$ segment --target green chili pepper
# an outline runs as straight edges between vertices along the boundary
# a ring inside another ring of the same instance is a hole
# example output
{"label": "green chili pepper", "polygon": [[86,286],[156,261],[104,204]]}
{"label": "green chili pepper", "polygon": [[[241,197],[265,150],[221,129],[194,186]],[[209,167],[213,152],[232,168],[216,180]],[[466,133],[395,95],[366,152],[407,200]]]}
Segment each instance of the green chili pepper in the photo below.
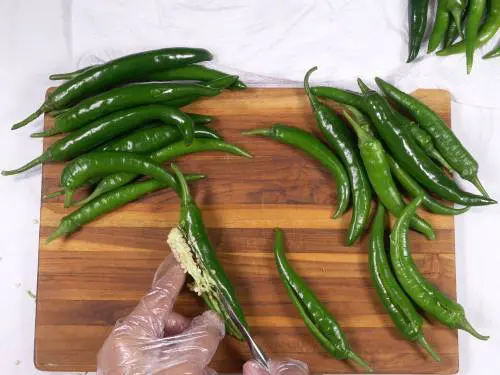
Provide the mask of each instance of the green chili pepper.
{"label": "green chili pepper", "polygon": [[[351,117],[347,112],[343,113],[355,131],[358,137],[358,145],[363,162],[369,179],[374,190],[381,202],[394,216],[399,217],[404,209],[405,205],[403,200],[393,180],[390,169],[383,146],[376,138],[363,130]],[[435,239],[435,235],[432,228],[428,222],[416,215],[411,219],[411,227],[424,235],[429,239]]]}
{"label": "green chili pepper", "polygon": [[64,188],[65,200],[64,204],[66,208],[71,204],[73,195],[76,189],[82,186],[91,178],[112,173],[126,172],[149,176],[157,180],[162,184],[171,188],[177,191],[178,187],[175,178],[148,157],[126,152],[106,151],[97,151],[80,156],[66,165],[61,174],[60,185]]}
{"label": "green chili pepper", "polygon": [[[469,206],[493,204],[495,201],[487,197],[479,196],[460,190],[456,183],[443,172],[418,145],[408,132],[399,123],[394,115],[394,112],[385,99],[380,95],[374,91],[369,89],[359,78],[358,83],[363,92],[367,110],[379,136],[401,166],[408,172],[414,176],[416,180],[427,188],[441,197],[453,202]],[[419,123],[423,125],[423,121],[419,121]],[[431,130],[427,129],[431,135]],[[391,98],[390,93],[386,92]]]}
{"label": "green chili pepper", "polygon": [[[195,279],[195,291],[201,294],[208,306],[219,314],[225,322],[228,333],[239,340],[243,340],[241,333],[232,321],[229,315],[224,309],[224,305],[220,298],[220,293],[222,293],[237,315],[242,323],[247,326],[246,320],[236,296],[234,289],[216,255],[215,250],[208,237],[203,221],[201,212],[194,201],[190,193],[185,178],[176,166],[172,166],[179,183],[181,204],[179,225],[170,232],[167,241],[177,259]],[[183,262],[187,257],[191,258],[193,267]]]}
{"label": "green chili pepper", "polygon": [[38,110],[24,120],[14,125],[11,129],[16,129],[26,125],[45,112],[65,108],[90,96],[121,84],[132,82],[139,77],[159,71],[204,61],[211,60],[212,56],[208,50],[192,48],[167,48],[129,55],[119,58],[93,68],[84,72],[73,79],[64,83],[53,91]]}
{"label": "green chili pepper", "polygon": [[194,124],[197,125],[204,125],[209,124],[213,122],[215,118],[213,116],[201,114],[193,113],[186,112],[187,115],[192,119]]}
{"label": "green chili pepper", "polygon": [[[489,3],[488,17],[486,19],[484,23],[481,27],[476,42],[476,48],[480,47],[487,43],[497,32],[500,27],[500,0],[490,0]],[[461,41],[437,53],[437,55],[442,56],[446,56],[454,54],[463,53],[466,51],[466,43],[463,41]]]}
{"label": "green chili pepper", "polygon": [[337,88],[330,87],[324,86],[317,86],[311,88],[312,94],[318,97],[333,100],[339,103],[354,106],[354,107],[363,109],[364,103],[361,95],[355,92],[350,91]]}
{"label": "green chili pepper", "polygon": [[[170,69],[153,73],[139,79],[138,81],[199,81],[206,82],[221,78],[227,75],[226,73],[200,65],[188,65],[182,67]],[[86,71],[94,67],[93,65],[89,67],[83,68],[73,72],[58,74],[54,74],[48,77],[52,80],[63,80],[72,79]],[[228,88],[233,89],[244,89],[248,87],[241,80],[237,80]]]}
{"label": "green chili pepper", "polygon": [[336,180],[337,186],[338,207],[332,218],[337,218],[343,215],[347,209],[350,197],[349,178],[347,173],[344,167],[338,158],[318,139],[313,135],[306,131],[282,124],[274,124],[271,128],[248,131],[241,133],[244,135],[255,135],[267,137],[300,149],[319,162],[329,171]]}
{"label": "green chili pepper", "polygon": [[282,229],[276,228],[275,233],[274,255],[280,277],[287,291],[290,298],[304,320],[305,324],[312,334],[325,349],[334,357],[341,360],[350,360],[369,372],[373,371],[365,361],[353,352],[340,326],[336,320],[327,310],[287,261],[284,248],[284,237]]}
{"label": "green chili pepper", "polygon": [[500,45],[498,46],[483,56],[483,59],[488,59],[500,56]]}
{"label": "green chili pepper", "polygon": [[440,361],[440,357],[427,342],[423,333],[423,320],[416,310],[413,304],[400,286],[392,272],[386,253],[384,240],[385,222],[385,212],[383,204],[378,204],[376,214],[372,224],[369,243],[368,261],[371,278],[380,299],[386,310],[389,314],[394,324],[402,335],[409,341],[414,341],[419,345],[436,361]]}
{"label": "green chili pepper", "polygon": [[351,186],[351,190],[353,210],[351,222],[348,232],[347,243],[350,245],[356,241],[363,233],[368,223],[370,213],[372,193],[369,181],[364,168],[359,152],[352,135],[349,130],[338,116],[325,105],[320,102],[311,92],[308,81],[310,76],[317,68],[315,67],[308,71],[304,79],[304,84],[305,90],[316,118],[316,123],[325,137],[328,143],[339,156],[347,170]]}
{"label": "green chili pepper", "polygon": [[454,21],[451,21],[447,31],[446,34],[444,42],[444,47],[441,51],[451,46],[458,37],[461,32]]}
{"label": "green chili pepper", "polygon": [[467,8],[468,0],[447,0],[447,9],[451,15],[452,19],[450,23],[455,25],[458,32],[462,37],[464,36],[462,30],[462,18]]}
{"label": "green chili pepper", "polygon": [[417,143],[427,154],[429,156],[444,167],[450,172],[454,171],[452,168],[438,151],[435,147],[432,138],[428,132],[421,128],[414,122],[408,119],[397,111],[393,111],[394,115],[401,125],[406,128],[413,138]]}
{"label": "green chili pepper", "polygon": [[[433,140],[434,144],[440,153],[453,169],[463,178],[469,181],[487,198],[488,194],[482,186],[477,176],[478,170],[478,164],[443,120],[427,106],[415,98],[405,93],[379,78],[375,78],[376,82],[379,87],[385,94],[410,113],[415,120],[429,133]],[[454,202],[469,205],[464,202]]]}
{"label": "green chili pepper", "polygon": [[[155,164],[162,164],[181,156],[201,152],[218,151],[251,158],[252,156],[243,149],[236,146],[217,139],[205,139],[195,138],[193,142],[190,146],[186,146],[183,142],[177,142],[166,146],[147,155]],[[85,204],[100,195],[108,191],[113,190],[130,182],[138,177],[136,173],[114,173],[107,176],[104,176],[89,196],[77,204]]]}
{"label": "green chili pepper", "polygon": [[475,337],[482,340],[486,340],[490,337],[480,335],[470,324],[467,320],[462,306],[448,298],[427,280],[422,275],[418,270],[411,255],[411,250],[409,244],[408,233],[409,223],[417,208],[422,202],[422,197],[418,197],[408,204],[403,213],[396,222],[390,236],[390,251],[393,268],[396,276],[401,286],[414,302],[423,310],[433,316],[443,324],[450,328],[457,328],[467,331]]}
{"label": "green chili pepper", "polygon": [[192,140],[193,128],[193,122],[188,116],[178,109],[161,105],[150,105],[131,109],[125,110],[111,114],[79,129],[51,145],[42,155],[23,166],[14,170],[2,171],[2,175],[10,175],[23,172],[39,164],[49,161],[62,161],[69,160],[90,150],[115,137],[130,131],[154,120],[160,120],[166,124],[172,124],[177,126],[182,133],[186,143],[192,143],[186,140]]}
{"label": "green chili pepper", "polygon": [[421,196],[423,197],[423,201],[422,205],[430,212],[443,215],[456,215],[461,214],[469,210],[470,207],[455,208],[444,205],[434,199],[422,189],[418,183],[407,173],[396,162],[390,155],[386,154],[389,165],[392,173],[405,190],[414,197]]}
{"label": "green chili pepper", "polygon": [[448,11],[448,0],[438,0],[438,4],[435,21],[431,35],[429,39],[428,48],[427,53],[430,53],[437,49],[440,45],[445,39],[446,33],[449,25],[450,19],[450,15]]}
{"label": "green chili pepper", "polygon": [[466,54],[466,62],[467,74],[471,74],[470,73],[472,69],[474,52],[477,47],[478,41],[479,30],[481,23],[486,7],[486,0],[470,0],[470,4],[468,12],[467,23],[465,29],[465,37],[464,35]]}
{"label": "green chili pepper", "polygon": [[427,22],[427,17],[429,0],[410,0],[409,23],[409,30],[410,34],[409,51],[407,62],[411,62],[418,56],[420,49],[421,44],[425,33]]}
{"label": "green chili pepper", "polygon": [[198,85],[167,84],[157,83],[150,83],[146,84],[138,84],[121,87],[116,88],[85,100],[61,114],[54,119],[54,126],[42,132],[32,134],[31,137],[42,137],[49,136],[65,132],[70,132],[80,128],[97,119],[118,111],[149,104],[161,104],[173,99],[181,98],[195,94],[202,96],[214,96],[219,94],[220,90]]}
{"label": "green chili pepper", "polygon": [[[157,124],[157,126],[143,128],[117,139],[112,140],[104,145],[97,148],[92,151],[117,151],[130,152],[142,154],[153,152],[167,145],[182,139],[182,135],[177,128],[167,125],[163,125]],[[213,130],[203,125],[195,125],[194,130],[194,136],[197,138],[204,138],[221,139],[221,137]]]}
{"label": "green chili pepper", "polygon": [[[102,195],[96,199],[79,208],[68,215],[62,218],[60,224],[56,229],[47,239],[47,243],[61,236],[70,234],[74,232],[84,225],[93,221],[100,216],[110,212],[119,208],[130,202],[134,201],[148,194],[165,187],[161,182],[151,179],[142,182],[138,182],[121,187],[115,190]],[[192,182],[206,177],[202,174],[185,175],[187,181]]]}

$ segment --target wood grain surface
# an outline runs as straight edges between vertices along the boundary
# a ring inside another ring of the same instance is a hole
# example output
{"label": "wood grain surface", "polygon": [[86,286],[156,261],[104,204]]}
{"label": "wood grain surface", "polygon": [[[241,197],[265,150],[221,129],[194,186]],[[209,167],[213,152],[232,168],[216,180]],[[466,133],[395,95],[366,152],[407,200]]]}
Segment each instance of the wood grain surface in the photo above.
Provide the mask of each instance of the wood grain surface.
{"label": "wood grain surface", "polygon": [[[442,356],[442,362],[435,363],[413,344],[402,339],[384,310],[371,283],[367,266],[367,237],[351,248],[344,244],[351,213],[337,220],[329,219],[336,204],[335,184],[330,175],[315,162],[300,152],[270,140],[240,136],[241,131],[283,122],[316,132],[314,119],[302,89],[249,89],[243,92],[226,92],[217,98],[196,102],[188,110],[217,116],[217,121],[212,125],[229,141],[244,147],[255,156],[251,159],[216,153],[192,155],[178,160],[183,172],[204,172],[210,178],[193,184],[192,191],[203,212],[210,236],[237,292],[256,340],[270,356],[296,358],[307,362],[314,373],[353,373],[359,369],[329,356],[308,332],[279,279],[272,255],[272,228],[280,225],[285,231],[289,260],[340,322],[354,350],[369,362],[378,373],[431,373],[450,374],[458,372],[458,352],[457,333],[434,322],[426,323],[425,332],[427,338]],[[68,210],[63,207],[61,198],[42,203],[41,212],[35,355],[36,366],[42,370],[95,371],[97,352],[117,319],[127,314],[149,289],[155,269],[170,252],[165,243],[167,233],[178,221],[178,202],[173,192],[164,189],[99,219],[66,239],[59,239],[46,246],[45,240]],[[454,218],[423,213],[436,229],[437,239],[432,242],[415,233],[410,234],[417,265],[423,273],[449,295],[455,296]],[[249,357],[246,345],[226,336],[210,366],[221,372],[240,372],[242,365]],[[450,98],[448,92],[437,90],[418,90],[415,94],[450,122]],[[190,318],[206,309],[201,300],[184,289],[174,309]],[[61,163],[43,165],[43,194],[57,190]],[[51,118],[46,116],[46,127],[51,126]],[[54,140],[48,138],[45,147]]]}

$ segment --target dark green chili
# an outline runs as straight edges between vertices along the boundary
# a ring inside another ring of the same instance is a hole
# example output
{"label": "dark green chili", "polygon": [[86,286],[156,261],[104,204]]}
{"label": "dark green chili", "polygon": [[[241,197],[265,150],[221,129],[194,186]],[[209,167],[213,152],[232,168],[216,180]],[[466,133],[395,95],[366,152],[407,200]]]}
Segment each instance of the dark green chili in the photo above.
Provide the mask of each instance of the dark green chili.
{"label": "dark green chili", "polygon": [[456,215],[461,214],[469,210],[470,207],[465,207],[459,208],[449,207],[432,198],[425,190],[421,188],[419,184],[407,173],[396,162],[390,155],[386,154],[389,165],[392,173],[405,190],[414,197],[421,196],[423,197],[423,201],[422,205],[430,212],[443,215]]}
{"label": "dark green chili", "polygon": [[446,34],[444,42],[444,48],[443,50],[451,46],[458,37],[461,30],[459,31],[457,26],[455,22],[451,21],[447,31]]}
{"label": "dark green chili", "polygon": [[90,96],[121,84],[132,82],[139,77],[159,71],[204,61],[211,60],[212,56],[207,50],[194,48],[167,48],[128,55],[95,67],[84,72],[73,79],[64,83],[53,91],[46,99],[40,108],[24,120],[14,125],[11,129],[16,129],[26,125],[43,113],[67,107]]}
{"label": "dark green chili", "polygon": [[304,321],[306,326],[322,346],[334,357],[341,360],[350,360],[369,372],[373,371],[365,361],[353,352],[340,326],[336,320],[327,310],[297,273],[293,269],[286,259],[284,247],[284,236],[281,229],[275,228],[275,234],[274,255],[280,277],[286,289],[291,300],[296,307]]}
{"label": "dark green chili", "polygon": [[[482,46],[488,42],[497,32],[500,27],[500,0],[491,0],[489,3],[488,16],[483,24],[480,29],[479,34],[477,37],[476,46],[474,47],[478,48]],[[437,55],[442,56],[446,56],[454,54],[463,53],[466,51],[466,43],[463,41],[461,41],[437,53]]]}
{"label": "dark green chili", "polygon": [[50,74],[49,79],[52,80],[68,80],[73,79],[85,72],[94,68],[102,64],[97,64],[95,65],[91,65],[71,72]]}
{"label": "dark green chili", "polygon": [[[346,111],[344,115],[352,126],[358,137],[358,145],[363,162],[369,179],[374,190],[382,204],[396,217],[400,216],[405,206],[404,202],[393,180],[390,169],[383,146],[376,138],[361,128],[351,117]],[[411,227],[425,235],[429,239],[435,239],[435,235],[430,224],[415,214],[411,221]]]}
{"label": "dark green chili", "polygon": [[468,12],[464,38],[465,42],[466,58],[466,62],[467,74],[471,73],[473,62],[473,58],[474,52],[477,47],[478,41],[479,30],[481,23],[486,7],[486,0],[470,0],[469,8]]}
{"label": "dark green chili", "polygon": [[80,156],[66,165],[61,174],[60,183],[64,190],[65,198],[64,206],[67,207],[72,203],[72,197],[75,190],[84,185],[90,179],[94,177],[114,173],[125,172],[149,176],[157,180],[164,185],[169,187],[177,191],[178,187],[174,177],[160,166],[147,157],[127,152],[107,151],[97,151]]}
{"label": "dark green chili", "polygon": [[[87,223],[94,221],[98,217],[117,209],[148,194],[165,187],[161,182],[151,179],[127,185],[102,195],[96,199],[79,208],[68,215],[62,218],[60,223],[56,229],[47,239],[47,243],[61,236],[71,234]],[[206,177],[202,174],[185,175],[187,181],[192,182]]]}
{"label": "dark green chili", "polygon": [[370,235],[368,257],[368,261],[371,278],[377,293],[381,301],[397,329],[407,340],[414,341],[419,345],[436,361],[440,361],[439,356],[428,343],[425,338],[423,332],[423,320],[406,294],[401,288],[392,272],[391,267],[387,258],[385,247],[385,212],[383,204],[378,204],[376,214],[373,220]]}
{"label": "dark green chili", "polygon": [[462,18],[467,7],[468,0],[447,0],[447,9],[451,16],[450,24],[454,24],[458,33],[463,37],[462,26]]}
{"label": "dark green chili", "polygon": [[429,39],[428,48],[427,52],[430,53],[437,49],[440,45],[445,39],[446,33],[449,25],[450,19],[450,15],[448,11],[448,0],[438,0],[437,10],[433,28],[431,35]]}
{"label": "dark green chili", "polygon": [[410,0],[409,19],[409,34],[410,32],[409,52],[407,62],[411,62],[418,56],[425,32],[427,23],[427,17],[429,0]]}
{"label": "dark green chili", "polygon": [[[453,169],[458,172],[461,177],[469,181],[486,197],[489,196],[482,186],[477,176],[478,170],[478,165],[476,161],[467,150],[453,132],[441,118],[425,104],[379,78],[376,78],[376,82],[379,87],[385,94],[410,113],[417,123],[429,133],[436,147],[440,153]],[[465,205],[469,205],[464,202],[457,202]]]}
{"label": "dark green chili", "polygon": [[[201,212],[190,194],[188,186],[184,177],[178,168],[174,164],[172,167],[179,183],[181,204],[179,224],[176,229],[182,234],[183,245],[188,247],[201,271],[206,272],[206,276],[210,277],[216,284],[216,288],[222,293],[237,315],[242,323],[247,326],[246,320],[241,307],[237,299],[236,294],[232,285],[217,257],[213,246],[208,237],[203,221]],[[228,333],[240,340],[243,340],[241,333],[232,321],[228,313],[224,311],[224,304],[220,301],[219,292],[212,290],[202,293],[202,296],[210,308],[217,312],[225,322]],[[170,234],[168,242],[174,252],[176,244],[171,242]]]}
{"label": "dark green chili", "polygon": [[470,324],[467,320],[462,306],[448,298],[427,280],[422,275],[418,270],[413,260],[409,244],[408,231],[410,220],[415,213],[417,208],[422,202],[422,197],[418,197],[408,204],[403,213],[397,220],[390,236],[390,251],[393,268],[396,276],[400,284],[413,301],[423,310],[433,316],[443,324],[450,328],[465,330],[475,337],[482,340],[486,340],[490,337],[480,335]]}
{"label": "dark green chili", "polygon": [[347,242],[350,246],[353,243],[363,234],[364,230],[368,224],[371,206],[372,191],[357,147],[351,133],[339,117],[317,99],[310,90],[308,81],[310,76],[317,68],[312,68],[307,73],[304,79],[304,86],[312,108],[315,115],[317,124],[329,144],[341,159],[348,173],[351,186],[351,193],[353,204],[353,210],[351,222],[348,232]]}
{"label": "dark green chili", "polygon": [[[183,142],[177,142],[164,147],[147,155],[155,164],[162,164],[172,160],[178,157],[194,153],[216,151],[228,153],[249,158],[253,157],[243,149],[236,146],[217,139],[207,139],[195,138],[193,142],[190,146],[186,146]],[[134,173],[114,173],[107,176],[104,176],[89,196],[77,204],[84,204],[90,201],[96,197],[108,191],[113,190],[130,182],[139,177]]]}
{"label": "dark green chili", "polygon": [[483,59],[488,59],[500,56],[500,45],[498,46],[483,56]]}
{"label": "dark green chili", "polygon": [[355,92],[347,90],[336,88],[324,86],[319,86],[313,87],[311,89],[312,94],[318,97],[335,101],[339,103],[353,106],[357,108],[363,109],[364,103],[361,95]]}
{"label": "dark green chili", "polygon": [[194,113],[186,112],[187,115],[192,119],[194,124],[197,125],[204,125],[212,123],[215,119],[214,116],[207,115]]}
{"label": "dark green chili", "polygon": [[319,162],[329,171],[336,180],[337,188],[337,192],[338,208],[332,217],[337,218],[343,215],[348,207],[350,197],[349,178],[347,172],[338,158],[317,138],[309,132],[293,127],[281,124],[274,124],[271,128],[259,129],[243,132],[242,135],[255,135],[267,137],[300,149]]}
{"label": "dark green chili", "polygon": [[192,140],[193,128],[193,121],[179,109],[156,104],[121,111],[109,115],[85,126],[77,130],[50,146],[42,155],[23,166],[14,170],[2,171],[2,175],[10,175],[23,172],[39,164],[49,161],[62,161],[69,160],[90,150],[106,142],[115,137],[128,132],[143,125],[155,120],[160,120],[166,124],[171,124],[177,126],[182,133],[185,141]]}
{"label": "dark green chili", "polygon": [[198,85],[192,85],[153,83],[139,84],[119,87],[87,99],[79,103],[65,112],[54,118],[54,126],[42,132],[32,134],[31,137],[40,137],[49,136],[64,132],[70,132],[80,128],[95,120],[115,112],[124,110],[130,108],[151,104],[161,104],[168,101],[192,95],[207,96],[214,96],[219,94],[220,90]]}

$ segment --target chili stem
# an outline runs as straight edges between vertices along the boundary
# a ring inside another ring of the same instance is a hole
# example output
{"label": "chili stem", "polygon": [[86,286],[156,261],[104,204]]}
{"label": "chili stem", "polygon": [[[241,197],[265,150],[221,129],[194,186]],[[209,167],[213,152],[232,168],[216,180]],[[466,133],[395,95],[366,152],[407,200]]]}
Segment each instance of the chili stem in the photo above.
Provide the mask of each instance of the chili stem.
{"label": "chili stem", "polygon": [[41,132],[39,132],[33,133],[29,136],[34,138],[45,137],[55,135],[61,133],[61,130],[60,130],[55,127],[51,127],[53,128],[50,128]]}
{"label": "chili stem", "polygon": [[465,317],[464,317],[459,328],[469,333],[478,339],[485,341],[489,339],[491,337],[483,335],[482,335],[473,328],[472,326]]}
{"label": "chili stem", "polygon": [[64,194],[64,190],[61,190],[57,191],[50,193],[47,194],[42,197],[44,200],[49,199],[56,198],[54,197],[60,196]]}
{"label": "chili stem", "polygon": [[440,356],[439,355],[426,340],[424,336],[420,334],[417,340],[417,343],[433,358],[436,362],[440,362],[441,360]]}
{"label": "chili stem", "polygon": [[348,356],[348,359],[352,361],[367,371],[371,373],[373,372],[373,369],[369,366],[367,362],[360,357],[355,353],[351,351]]}
{"label": "chili stem", "polygon": [[15,124],[11,127],[11,131],[25,126],[36,119],[41,115],[47,110],[46,105],[44,104],[37,110],[30,115],[25,119]]}
{"label": "chili stem", "polygon": [[23,166],[17,169],[11,170],[5,170],[0,173],[4,176],[14,175],[28,170],[40,164],[41,164],[49,159],[48,155],[44,154],[42,154],[42,155],[34,159]]}

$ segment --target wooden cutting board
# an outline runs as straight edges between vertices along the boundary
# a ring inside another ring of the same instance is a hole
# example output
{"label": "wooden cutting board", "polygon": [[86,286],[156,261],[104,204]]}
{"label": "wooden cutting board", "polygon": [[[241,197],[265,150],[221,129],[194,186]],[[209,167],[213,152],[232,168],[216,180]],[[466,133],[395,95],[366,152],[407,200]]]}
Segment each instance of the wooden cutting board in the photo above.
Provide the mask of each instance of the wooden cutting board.
{"label": "wooden cutting board", "polygon": [[[241,136],[239,132],[280,122],[317,132],[311,111],[302,89],[249,89],[243,92],[226,92],[217,98],[197,102],[188,110],[218,116],[214,126],[227,140],[245,148],[254,155],[254,160],[217,153],[207,153],[184,157],[178,162],[184,172],[204,172],[210,177],[193,185],[192,191],[203,212],[210,236],[237,292],[256,340],[272,358],[289,357],[307,362],[314,373],[350,373],[359,370],[329,356],[308,332],[279,279],[272,255],[273,228],[280,225],[285,231],[289,260],[340,322],[353,348],[380,373],[435,373],[450,374],[458,372],[458,352],[457,333],[434,323],[425,327],[426,337],[442,356],[442,362],[436,363],[399,335],[382,306],[371,283],[367,266],[367,237],[351,248],[344,245],[350,213],[336,221],[329,218],[336,205],[335,185],[330,175],[315,162],[300,152],[270,140]],[[178,221],[178,201],[172,191],[160,191],[101,218],[66,239],[59,239],[46,246],[45,240],[68,210],[63,208],[61,198],[42,203],[41,212],[35,355],[36,366],[41,370],[95,371],[97,352],[117,319],[127,314],[148,290],[155,269],[170,252],[165,243],[167,233]],[[452,217],[423,214],[435,228],[437,239],[431,242],[412,232],[411,240],[417,264],[424,275],[451,296],[455,296],[454,224]],[[226,336],[210,365],[220,372],[240,372],[242,365],[249,357],[246,345]],[[442,90],[419,90],[414,93],[450,123],[450,95]],[[186,290],[178,298],[175,310],[192,318],[206,308],[201,301]],[[43,167],[43,194],[56,190],[62,164],[50,164]],[[51,126],[52,118],[46,117],[45,126]],[[47,138],[45,147],[54,140]]]}

